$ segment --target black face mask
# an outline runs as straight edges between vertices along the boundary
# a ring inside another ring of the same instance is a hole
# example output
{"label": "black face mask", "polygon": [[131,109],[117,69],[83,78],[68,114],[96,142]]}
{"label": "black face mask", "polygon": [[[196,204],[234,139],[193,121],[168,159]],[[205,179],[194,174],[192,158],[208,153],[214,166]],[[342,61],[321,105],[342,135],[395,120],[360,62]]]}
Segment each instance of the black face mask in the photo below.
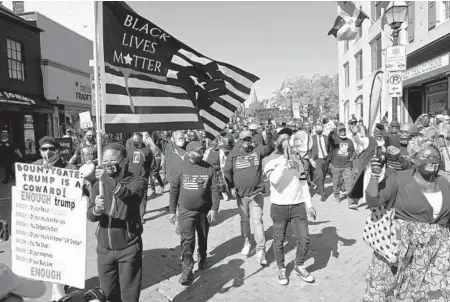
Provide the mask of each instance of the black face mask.
{"label": "black face mask", "polygon": [[139,142],[135,142],[133,143],[135,147],[140,147],[141,145],[141,143]]}
{"label": "black face mask", "polygon": [[424,177],[428,178],[433,176],[437,176],[437,175],[439,171],[439,164],[434,161],[427,160],[423,160],[418,167],[418,172]]}
{"label": "black face mask", "polygon": [[323,131],[321,130],[317,131],[316,132],[317,135],[322,135]]}
{"label": "black face mask", "polygon": [[109,176],[113,177],[119,174],[122,168],[122,164],[121,166],[122,161],[118,163],[108,164],[104,165],[105,169]]}

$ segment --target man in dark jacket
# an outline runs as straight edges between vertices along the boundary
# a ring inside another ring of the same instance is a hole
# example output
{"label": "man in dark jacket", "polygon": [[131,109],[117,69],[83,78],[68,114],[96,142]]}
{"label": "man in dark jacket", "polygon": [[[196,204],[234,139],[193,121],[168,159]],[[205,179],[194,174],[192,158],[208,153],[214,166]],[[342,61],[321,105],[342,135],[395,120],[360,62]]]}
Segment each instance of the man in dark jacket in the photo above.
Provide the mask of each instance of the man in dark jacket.
{"label": "man in dark jacket", "polygon": [[[135,132],[133,135],[133,144],[126,147],[127,153],[127,170],[134,175],[142,178],[149,179],[152,165],[153,161],[153,155],[149,147],[146,146],[143,142],[143,135],[139,132]],[[141,202],[140,212],[142,223],[145,223],[143,218],[145,214],[147,202],[147,190],[146,190],[142,204]]]}
{"label": "man in dark jacket", "polygon": [[273,142],[268,140],[267,145],[259,144],[257,147],[252,140],[253,137],[251,131],[242,131],[240,134],[241,145],[237,148],[235,147],[230,153],[227,158],[224,169],[224,175],[233,196],[237,198],[237,203],[241,218],[241,233],[244,240],[244,246],[241,252],[244,256],[248,256],[251,248],[250,237],[250,217],[253,224],[254,235],[257,245],[256,249],[257,257],[257,262],[262,265],[266,265],[267,261],[265,257],[265,239],[263,223],[263,211],[264,199],[262,195],[265,188],[262,170],[262,159],[270,154],[274,149]]}
{"label": "man in dark jacket", "polygon": [[[329,142],[331,146],[331,161],[330,165],[332,174],[333,190],[335,201],[335,203],[340,203],[340,186],[343,181],[347,194],[349,194],[353,183],[352,162],[356,156],[355,151],[355,147],[353,141],[347,137],[347,132],[345,126],[339,126],[337,133],[331,132],[329,138]],[[352,209],[357,208],[350,197],[347,196],[348,200],[348,207]]]}
{"label": "man in dark jacket", "polygon": [[117,142],[104,146],[102,163],[95,171],[96,180],[102,181],[104,188],[104,196],[99,195],[99,181],[94,184],[88,208],[87,216],[90,222],[98,222],[97,241],[97,261],[98,275],[101,287],[105,292],[108,301],[113,302],[119,301],[138,302],[141,290],[142,272],[142,241],[141,236],[143,229],[139,213],[139,209],[147,187],[147,180],[133,175],[125,169],[127,154],[125,147]]}
{"label": "man in dark jacket", "polygon": [[197,229],[198,245],[198,257],[199,261],[198,266],[199,270],[205,269],[207,252],[207,242],[209,230],[209,224],[215,221],[220,201],[220,194],[218,188],[217,174],[209,164],[203,161],[203,157],[205,149],[201,143],[193,141],[189,143],[186,148],[187,154],[187,160],[180,164],[174,173],[171,185],[170,204],[170,221],[175,224],[175,218],[177,205],[179,209],[178,221],[181,235],[182,267],[182,275],[178,281],[183,285],[189,285],[193,279],[193,268],[194,264],[193,255],[195,247],[195,232]]}
{"label": "man in dark jacket", "polygon": [[315,128],[316,135],[312,135],[312,147],[310,153],[310,163],[314,169],[316,177],[315,176],[316,183],[322,202],[326,200],[326,197],[324,188],[324,184],[329,164],[329,151],[328,147],[329,143],[327,138],[323,133],[323,127],[319,125]]}

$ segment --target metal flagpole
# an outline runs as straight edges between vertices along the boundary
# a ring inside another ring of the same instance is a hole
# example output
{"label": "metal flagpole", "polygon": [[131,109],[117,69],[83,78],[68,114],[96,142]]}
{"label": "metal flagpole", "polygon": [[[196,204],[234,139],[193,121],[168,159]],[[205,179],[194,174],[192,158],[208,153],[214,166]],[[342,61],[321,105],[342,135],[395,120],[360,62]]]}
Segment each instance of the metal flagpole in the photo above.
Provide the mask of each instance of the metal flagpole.
{"label": "metal flagpole", "polygon": [[[94,41],[93,45],[94,73],[95,92],[96,106],[96,132],[97,148],[98,164],[101,165],[102,163],[102,137],[103,131],[101,119],[102,115],[101,104],[102,103],[99,97],[99,73],[98,50],[98,45],[99,41],[98,32],[98,5],[101,5],[102,2],[94,1]],[[99,195],[104,196],[104,188],[103,183],[101,180],[99,183]]]}

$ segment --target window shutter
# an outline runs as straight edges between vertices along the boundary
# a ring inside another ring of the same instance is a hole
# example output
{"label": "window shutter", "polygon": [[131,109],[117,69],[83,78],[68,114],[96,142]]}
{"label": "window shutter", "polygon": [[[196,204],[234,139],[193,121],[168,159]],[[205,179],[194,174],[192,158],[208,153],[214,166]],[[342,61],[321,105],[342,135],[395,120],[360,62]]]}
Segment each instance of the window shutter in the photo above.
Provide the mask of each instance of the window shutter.
{"label": "window shutter", "polygon": [[377,68],[376,67],[377,54],[376,49],[376,40],[373,40],[371,44],[371,58],[372,72],[376,71]]}
{"label": "window shutter", "polygon": [[381,36],[379,36],[376,41],[377,46],[376,47],[377,55],[376,70],[380,69],[382,66],[382,43]]}
{"label": "window shutter", "polygon": [[408,4],[408,29],[407,27],[408,40],[410,43],[414,41],[414,30],[415,24],[414,20],[415,16],[415,2],[413,1],[409,1]]}
{"label": "window shutter", "polygon": [[432,1],[428,2],[429,7],[428,10],[428,29],[431,30],[436,27],[436,1]]}
{"label": "window shutter", "polygon": [[371,3],[371,18],[372,20],[376,20],[376,2],[374,1],[369,2]]}

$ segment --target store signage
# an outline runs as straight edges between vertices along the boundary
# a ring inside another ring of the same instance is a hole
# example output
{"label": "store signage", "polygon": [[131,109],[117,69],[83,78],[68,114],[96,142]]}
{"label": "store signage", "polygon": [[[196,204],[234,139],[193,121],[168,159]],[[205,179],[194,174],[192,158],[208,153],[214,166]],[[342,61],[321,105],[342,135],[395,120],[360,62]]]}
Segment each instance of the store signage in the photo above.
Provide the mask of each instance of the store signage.
{"label": "store signage", "polygon": [[75,85],[76,89],[75,94],[75,99],[78,100],[84,101],[91,102],[91,89],[90,85],[86,85],[78,82],[79,81],[75,81]]}
{"label": "store signage", "polygon": [[386,49],[386,58],[385,71],[402,71],[406,70],[406,47],[404,46],[391,46]]}
{"label": "store signage", "polygon": [[389,73],[388,85],[389,87],[389,96],[392,97],[401,97],[402,95],[403,90],[402,79],[402,71],[395,71]]}
{"label": "store signage", "polygon": [[24,96],[16,93],[12,93],[0,90],[0,102],[7,103],[23,105],[36,105],[36,103],[34,100]]}
{"label": "store signage", "polygon": [[430,72],[442,67],[449,65],[449,53],[446,54],[428,61],[422,64],[413,67],[407,70],[403,73],[403,80],[405,80],[419,76],[428,72]]}

